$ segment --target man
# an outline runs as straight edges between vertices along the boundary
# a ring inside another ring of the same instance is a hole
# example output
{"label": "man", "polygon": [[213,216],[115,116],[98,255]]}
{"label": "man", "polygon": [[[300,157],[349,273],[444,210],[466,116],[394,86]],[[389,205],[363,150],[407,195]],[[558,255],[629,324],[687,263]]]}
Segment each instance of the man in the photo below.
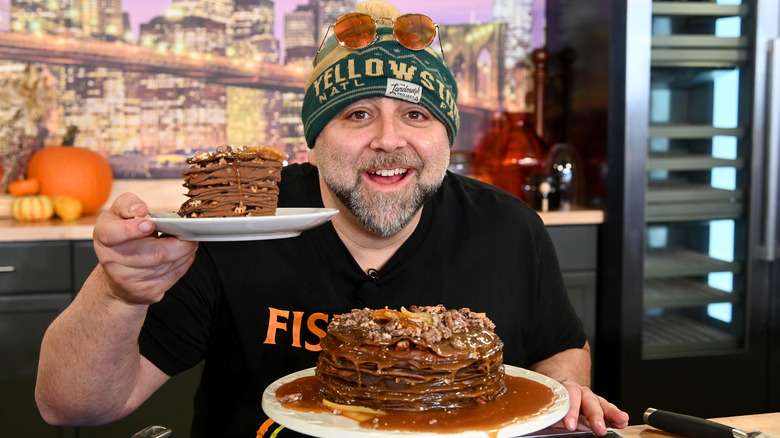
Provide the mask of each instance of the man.
{"label": "man", "polygon": [[[404,36],[382,25],[366,45],[353,49],[335,43],[333,36],[315,58],[316,65],[308,82],[302,115],[312,164],[286,166],[280,187],[280,207],[332,207],[341,211],[330,223],[304,232],[297,238],[249,242],[217,242],[199,245],[167,237],[158,239],[144,203],[132,194],[121,195],[99,219],[93,234],[100,263],[70,307],[53,322],[43,341],[36,398],[43,417],[53,424],[99,424],[113,421],[133,411],[170,377],[205,360],[192,431],[196,436],[250,436],[281,430],[266,419],[259,405],[264,387],[280,377],[315,364],[320,338],[330,318],[353,308],[443,304],[449,308],[469,307],[490,316],[505,344],[505,363],[539,371],[560,381],[570,393],[571,409],[561,423],[568,429],[585,426],[602,436],[606,426],[625,427],[627,415],[589,390],[590,354],[582,329],[566,297],[553,247],[538,216],[517,198],[484,184],[446,172],[450,147],[458,128],[457,87],[449,69],[433,49],[407,49]],[[380,2],[366,2],[357,8],[371,16],[401,19],[395,8]]]}

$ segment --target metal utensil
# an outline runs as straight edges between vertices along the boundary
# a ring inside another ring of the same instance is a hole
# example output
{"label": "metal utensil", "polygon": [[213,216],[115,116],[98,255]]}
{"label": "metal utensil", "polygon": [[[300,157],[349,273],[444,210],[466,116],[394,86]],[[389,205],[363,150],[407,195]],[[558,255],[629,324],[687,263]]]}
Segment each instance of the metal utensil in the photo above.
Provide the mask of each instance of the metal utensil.
{"label": "metal utensil", "polygon": [[643,419],[645,423],[658,429],[688,438],[780,438],[775,435],[766,434],[759,431],[753,431],[749,432],[708,420],[696,417],[652,408],[648,408],[643,415]]}
{"label": "metal utensil", "polygon": [[150,426],[133,435],[132,438],[167,438],[172,436],[173,431],[167,427],[161,426]]}

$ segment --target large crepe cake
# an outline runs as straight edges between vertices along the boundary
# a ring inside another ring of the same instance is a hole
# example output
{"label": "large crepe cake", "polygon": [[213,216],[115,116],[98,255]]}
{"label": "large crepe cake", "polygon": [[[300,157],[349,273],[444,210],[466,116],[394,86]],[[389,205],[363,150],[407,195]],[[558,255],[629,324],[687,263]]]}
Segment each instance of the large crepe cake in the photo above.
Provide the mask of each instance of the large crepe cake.
{"label": "large crepe cake", "polygon": [[403,308],[399,311],[388,309],[373,310],[369,309],[356,310],[336,318],[329,324],[326,336],[321,339],[321,350],[315,373],[320,385],[320,392],[324,401],[343,406],[356,406],[385,411],[418,411],[432,408],[451,409],[486,403],[503,394],[505,389],[503,358],[503,343],[494,332],[494,324],[486,317],[466,309],[449,310],[439,305]]}
{"label": "large crepe cake", "polygon": [[279,183],[281,179],[282,161],[287,160],[287,154],[267,146],[245,146],[240,148],[229,145],[216,147],[216,151],[198,152],[186,160],[192,166],[183,174],[185,187],[189,190],[186,195],[189,199],[182,204],[178,212],[180,217],[195,218],[265,216],[275,215],[278,203]]}

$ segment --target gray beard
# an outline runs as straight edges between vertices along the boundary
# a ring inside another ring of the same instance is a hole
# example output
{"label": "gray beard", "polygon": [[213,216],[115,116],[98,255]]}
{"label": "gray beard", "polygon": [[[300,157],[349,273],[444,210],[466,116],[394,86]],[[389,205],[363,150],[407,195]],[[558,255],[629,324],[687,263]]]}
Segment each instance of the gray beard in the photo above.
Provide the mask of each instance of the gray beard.
{"label": "gray beard", "polygon": [[[359,179],[351,186],[338,186],[331,180],[323,175],[323,180],[328,187],[336,196],[368,230],[383,237],[390,237],[401,231],[408,224],[423,205],[441,186],[444,176],[434,183],[428,184],[416,184],[412,189],[412,193],[405,192],[398,194],[375,193],[368,190]],[[392,157],[381,157],[380,161],[391,162]]]}
{"label": "gray beard", "polygon": [[350,189],[334,190],[335,194],[348,208],[364,226],[372,232],[385,237],[393,236],[404,228],[413,218],[417,212],[436,190],[438,186],[430,190],[423,190],[420,186],[416,186],[409,202],[399,203],[397,195],[381,194],[364,195],[360,187],[355,187]]}

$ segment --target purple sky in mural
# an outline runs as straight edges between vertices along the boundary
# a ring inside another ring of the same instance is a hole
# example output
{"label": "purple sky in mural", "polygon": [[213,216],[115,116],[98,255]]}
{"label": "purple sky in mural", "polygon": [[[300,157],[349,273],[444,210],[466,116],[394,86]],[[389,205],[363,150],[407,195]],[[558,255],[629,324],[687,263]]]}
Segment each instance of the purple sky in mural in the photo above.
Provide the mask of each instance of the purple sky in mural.
{"label": "purple sky in mural", "polygon": [[[490,22],[492,18],[492,9],[493,0],[449,0],[445,2],[421,2],[417,0],[391,0],[391,2],[403,12],[419,12],[430,16],[437,22],[443,24],[458,24],[472,22]],[[140,24],[145,23],[157,16],[162,15],[170,6],[171,0],[124,0],[122,8],[129,13],[132,28],[137,35]],[[284,38],[282,33],[284,14],[293,10],[299,4],[305,4],[308,0],[275,0],[276,14],[276,38]],[[0,0],[0,31],[8,28],[8,18],[9,0]],[[544,0],[533,0],[539,9],[544,8]],[[537,26],[537,32],[542,32],[541,26]],[[535,35],[536,40],[542,36]]]}

